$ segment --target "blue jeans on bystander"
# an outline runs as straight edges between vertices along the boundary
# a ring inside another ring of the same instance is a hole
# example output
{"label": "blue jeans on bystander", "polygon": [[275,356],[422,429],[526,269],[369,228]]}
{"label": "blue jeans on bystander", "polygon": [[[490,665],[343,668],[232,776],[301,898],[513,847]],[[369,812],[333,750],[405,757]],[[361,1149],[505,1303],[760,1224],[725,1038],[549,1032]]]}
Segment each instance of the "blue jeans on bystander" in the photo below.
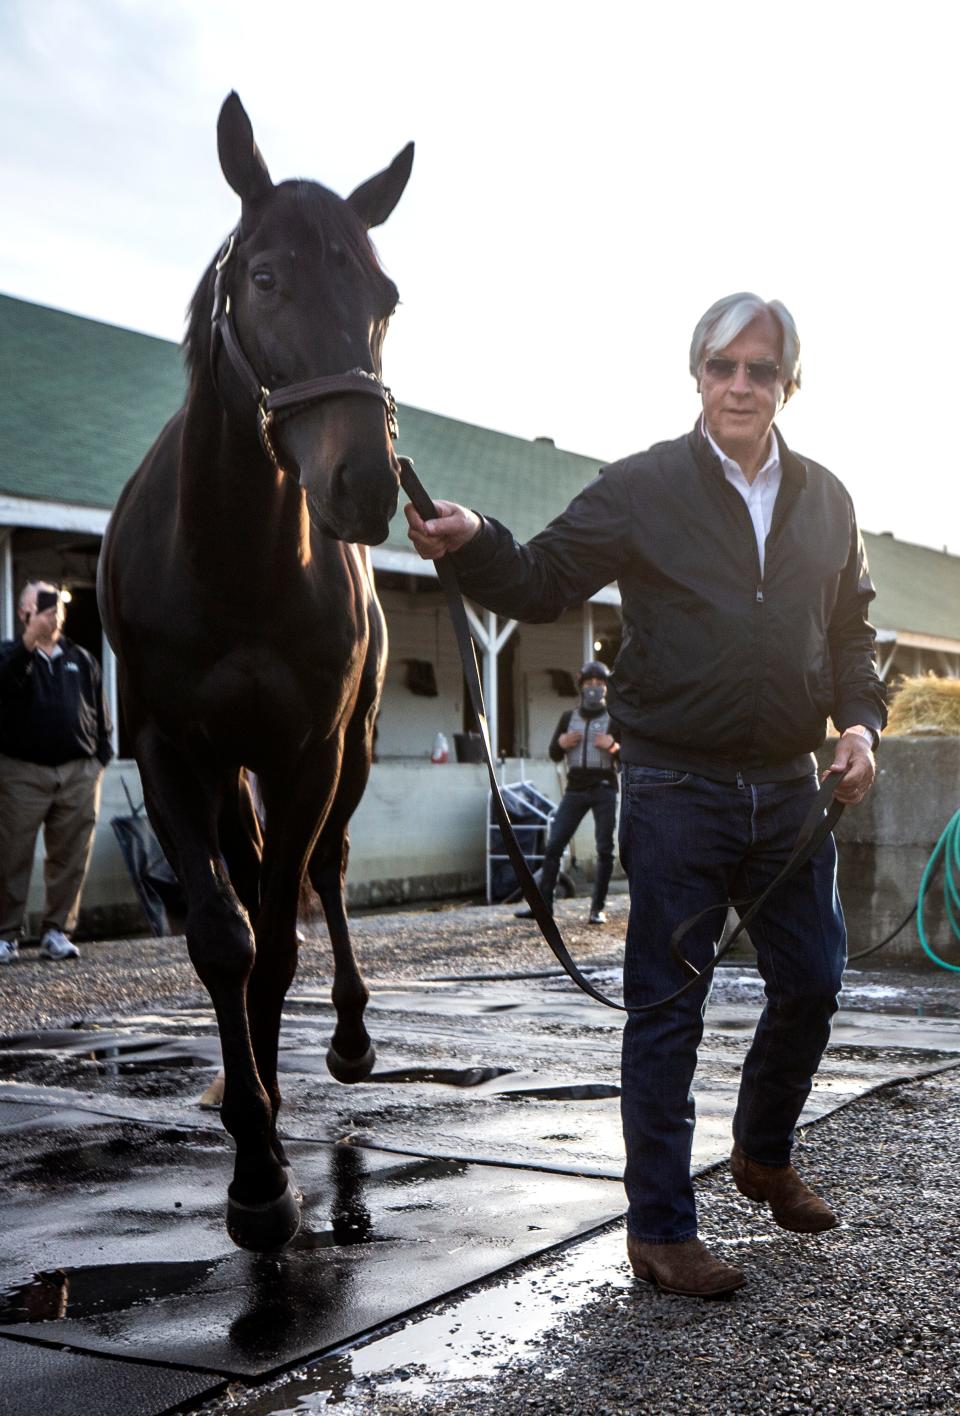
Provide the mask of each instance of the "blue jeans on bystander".
{"label": "blue jeans on bystander", "polygon": [[[784,865],[817,787],[816,774],[796,781],[740,786],[669,770],[623,764],[619,854],[631,887],[624,969],[624,993],[628,1014],[623,1037],[621,1106],[625,1143],[628,1228],[642,1242],[681,1242],[697,1235],[696,1212],[690,1169],[695,1113],[691,1089],[710,984],[698,984],[670,1007],[648,1013],[631,1011],[677,990],[687,978],[669,954],[669,938],[680,921],[714,904],[760,893]],[[810,861],[774,894],[749,926],[767,1001],[743,1067],[733,1135],[750,1158],[771,1167],[788,1165],[796,1125],[829,1036],[846,958],[846,933],[836,885],[836,848],[830,836]],[[708,964],[724,921],[718,910],[685,935],[683,953],[698,968]]]}

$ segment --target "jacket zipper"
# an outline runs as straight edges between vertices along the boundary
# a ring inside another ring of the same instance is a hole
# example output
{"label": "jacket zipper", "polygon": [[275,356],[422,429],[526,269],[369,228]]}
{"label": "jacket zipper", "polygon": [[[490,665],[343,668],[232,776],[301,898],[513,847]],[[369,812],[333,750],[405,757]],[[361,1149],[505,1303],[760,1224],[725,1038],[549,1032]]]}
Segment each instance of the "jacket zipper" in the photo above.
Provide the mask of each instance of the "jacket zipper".
{"label": "jacket zipper", "polygon": [[[762,689],[766,667],[765,625],[762,618],[758,621],[757,644],[757,659],[755,669],[754,698],[752,713],[748,734],[748,746],[752,748],[757,727]],[[755,585],[755,603],[756,613],[762,616],[765,601],[762,577]],[[759,571],[759,553],[756,563]]]}
{"label": "jacket zipper", "polygon": [[[750,514],[745,502],[735,488],[727,484],[729,494],[734,498],[737,504],[740,523],[748,533],[754,559],[755,579],[754,599],[758,614],[764,603],[764,591],[763,587],[764,571],[761,567],[759,550],[756,539],[756,534]],[[752,744],[758,720],[763,678],[763,668],[765,660],[763,620],[758,622],[758,656],[753,687],[753,708],[748,734],[748,745]]]}

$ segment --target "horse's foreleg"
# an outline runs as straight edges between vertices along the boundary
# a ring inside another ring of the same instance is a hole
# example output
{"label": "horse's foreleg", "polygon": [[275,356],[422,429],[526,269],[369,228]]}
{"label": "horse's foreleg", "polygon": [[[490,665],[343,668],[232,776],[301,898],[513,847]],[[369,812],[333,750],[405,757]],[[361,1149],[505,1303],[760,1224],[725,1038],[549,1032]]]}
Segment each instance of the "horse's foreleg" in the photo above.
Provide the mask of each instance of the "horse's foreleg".
{"label": "horse's foreleg", "polygon": [[364,1012],[370,994],[355,959],[348,926],[345,897],[346,870],[349,851],[349,839],[345,821],[331,819],[320,838],[308,866],[309,876],[323,907],[334,956],[334,980],[331,998],[338,1018],[327,1055],[328,1069],[337,1080],[347,1083],[361,1081],[372,1072],[375,1061],[375,1051],[364,1022]]}
{"label": "horse's foreleg", "polygon": [[259,1075],[272,1103],[274,1151],[282,1158],[284,1149],[276,1135],[276,1118],[282,1101],[277,1078],[277,1057],[283,1004],[296,970],[298,954],[297,915],[301,882],[318,827],[327,817],[335,793],[341,762],[341,742],[336,737],[326,742],[296,774],[277,776],[265,772],[261,782],[266,810],[266,828],[261,874],[261,906],[256,925],[257,957],[246,994],[252,1044]]}
{"label": "horse's foreleg", "polygon": [[370,995],[355,958],[348,928],[345,891],[349,847],[348,824],[365,790],[372,756],[372,707],[370,703],[359,706],[349,724],[345,736],[342,768],[335,800],[310,859],[307,871],[323,907],[334,956],[334,980],[331,998],[338,1018],[326,1059],[331,1074],[341,1082],[359,1082],[371,1073],[375,1062],[375,1051],[364,1023],[364,1012]]}
{"label": "horse's foreleg", "polygon": [[252,922],[257,919],[260,903],[260,877],[263,841],[261,828],[253,802],[250,785],[244,769],[231,774],[225,789],[219,819],[219,844],[226,861],[232,886]]}
{"label": "horse's foreleg", "polygon": [[213,1003],[219,1027],[225,1077],[221,1117],[236,1146],[234,1178],[229,1188],[227,1228],[237,1245],[257,1250],[276,1248],[287,1242],[299,1227],[299,1205],[272,1145],[273,1115],[271,1100],[259,1078],[247,1019],[246,992],[256,953],[249,919],[232,887],[219,845],[217,825],[222,799],[222,782],[212,774],[197,773],[155,730],[145,728],[137,734],[137,751],[149,813],[163,845],[175,865],[187,900],[186,937],[191,960]]}

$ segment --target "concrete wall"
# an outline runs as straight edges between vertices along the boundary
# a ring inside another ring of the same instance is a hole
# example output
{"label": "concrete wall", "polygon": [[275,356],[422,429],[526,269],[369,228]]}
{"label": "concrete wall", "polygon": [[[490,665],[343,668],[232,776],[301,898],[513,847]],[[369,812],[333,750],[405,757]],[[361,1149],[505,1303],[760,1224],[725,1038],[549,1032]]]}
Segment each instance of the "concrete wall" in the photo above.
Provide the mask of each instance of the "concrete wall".
{"label": "concrete wall", "polygon": [[[851,954],[880,940],[903,919],[916,897],[923,871],[939,836],[960,806],[960,737],[893,737],[885,739],[878,755],[878,775],[873,791],[859,807],[846,809],[837,827],[840,889],[848,928]],[[960,952],[944,916],[942,868],[928,895],[924,910],[932,947],[951,962],[960,964]],[[912,921],[890,945],[865,962],[927,963]],[[832,748],[820,753],[823,767],[832,759]]]}
{"label": "concrete wall", "polygon": [[[452,763],[435,765],[426,760],[375,763],[365,795],[352,823],[348,899],[354,907],[480,893],[485,889],[485,843],[488,779],[485,767]],[[105,774],[101,810],[92,863],[83,896],[79,932],[89,936],[142,932],[143,917],[110,825],[111,817],[130,813],[123,787],[124,779],[136,805],[142,796],[136,763],[125,760],[112,763]],[[501,780],[514,781],[524,775],[554,801],[559,801],[560,787],[555,767],[550,761],[521,762],[508,760]],[[32,933],[38,928],[42,906],[42,841],[38,843],[28,908]],[[579,865],[589,877],[595,861],[591,819],[577,834],[573,844]]]}

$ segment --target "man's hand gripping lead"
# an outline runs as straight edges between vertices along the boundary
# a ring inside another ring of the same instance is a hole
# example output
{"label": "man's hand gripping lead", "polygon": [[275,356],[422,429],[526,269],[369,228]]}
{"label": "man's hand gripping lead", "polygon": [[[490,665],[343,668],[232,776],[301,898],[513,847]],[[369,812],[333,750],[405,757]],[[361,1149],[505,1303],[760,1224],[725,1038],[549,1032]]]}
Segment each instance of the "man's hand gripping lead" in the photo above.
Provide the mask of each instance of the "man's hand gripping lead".
{"label": "man's hand gripping lead", "polygon": [[834,773],[840,778],[834,794],[834,799],[847,806],[860,804],[874,783],[876,766],[874,754],[864,737],[853,733],[845,733],[839,738],[833,761],[828,769],[821,775],[821,782]]}
{"label": "man's hand gripping lead", "polygon": [[474,538],[481,528],[481,519],[476,513],[458,504],[443,500],[436,500],[434,504],[438,515],[436,519],[425,521],[410,502],[404,505],[404,511],[408,524],[408,536],[422,559],[437,560],[449,553],[455,552]]}

